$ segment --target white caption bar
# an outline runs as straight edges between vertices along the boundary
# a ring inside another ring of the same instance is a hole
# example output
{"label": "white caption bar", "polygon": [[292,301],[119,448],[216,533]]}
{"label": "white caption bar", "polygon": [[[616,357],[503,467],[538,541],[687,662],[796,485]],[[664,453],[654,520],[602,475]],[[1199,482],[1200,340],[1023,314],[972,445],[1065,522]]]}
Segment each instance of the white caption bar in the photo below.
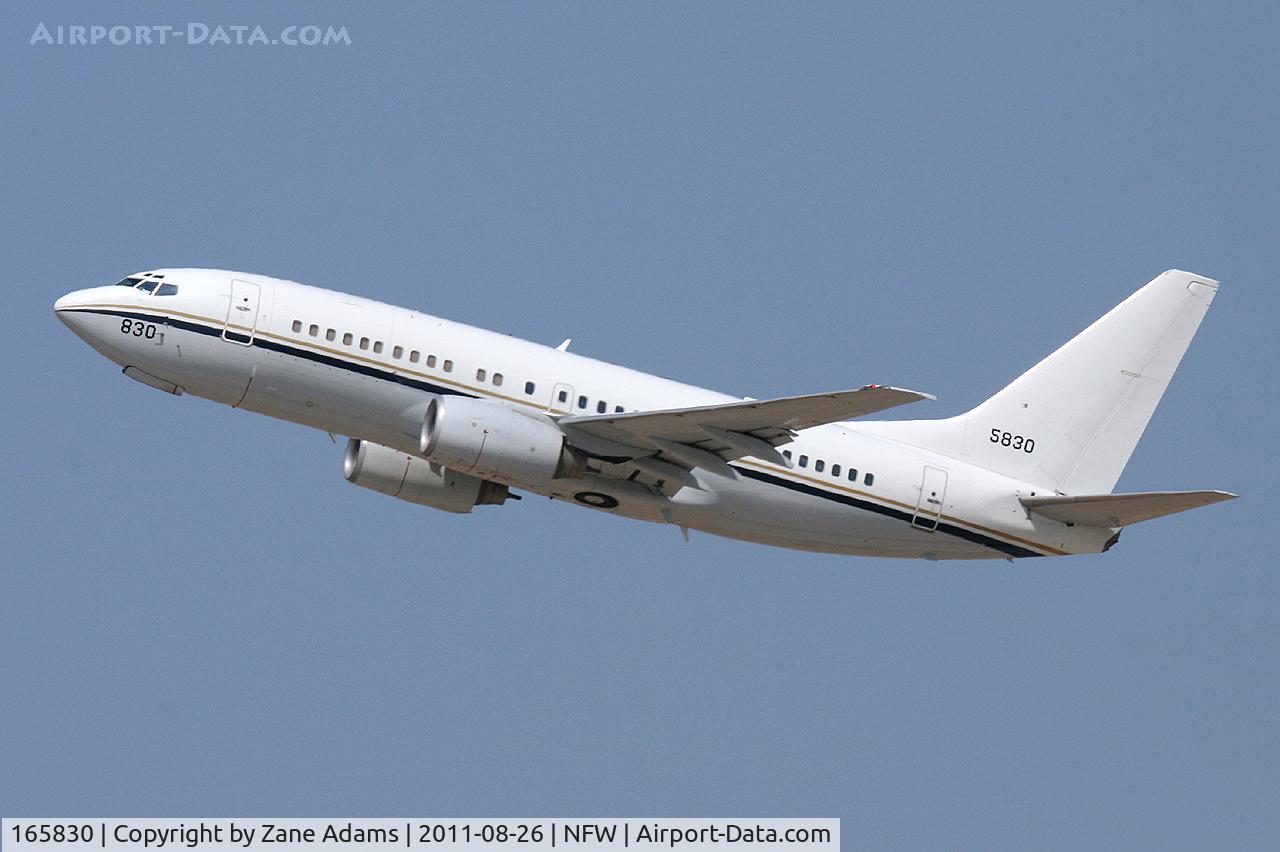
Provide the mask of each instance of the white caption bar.
{"label": "white caption bar", "polygon": [[495,850],[502,846],[514,852],[541,852],[553,849],[574,850],[656,849],[701,850],[809,850],[813,852],[838,852],[840,845],[840,819],[764,819],[742,818],[708,819],[651,818],[583,819],[562,818],[486,819],[430,818],[370,819],[265,819],[259,818],[113,819],[91,818],[32,819],[4,818],[0,849],[48,852],[107,850],[234,852],[299,852],[357,848],[371,852],[396,849],[445,850]]}

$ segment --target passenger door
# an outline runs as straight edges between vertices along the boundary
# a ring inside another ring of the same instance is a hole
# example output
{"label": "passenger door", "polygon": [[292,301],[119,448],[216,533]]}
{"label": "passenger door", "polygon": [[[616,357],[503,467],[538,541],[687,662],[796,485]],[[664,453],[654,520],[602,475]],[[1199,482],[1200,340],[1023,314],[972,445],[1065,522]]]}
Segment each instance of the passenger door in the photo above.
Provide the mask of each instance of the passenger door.
{"label": "passenger door", "polygon": [[920,529],[931,532],[937,528],[943,509],[948,479],[946,470],[925,465],[915,514],[912,519],[912,525]]}
{"label": "passenger door", "polygon": [[222,336],[227,341],[247,346],[252,344],[258,319],[260,298],[260,286],[256,283],[233,279],[229,306]]}

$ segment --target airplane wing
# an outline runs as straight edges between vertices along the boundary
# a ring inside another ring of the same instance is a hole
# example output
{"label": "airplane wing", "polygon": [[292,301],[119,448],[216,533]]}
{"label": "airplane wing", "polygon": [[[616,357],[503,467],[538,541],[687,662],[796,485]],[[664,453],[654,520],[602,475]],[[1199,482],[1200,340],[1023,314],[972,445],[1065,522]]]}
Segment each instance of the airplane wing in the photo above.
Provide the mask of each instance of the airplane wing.
{"label": "airplane wing", "polygon": [[727,473],[726,461],[750,455],[790,467],[775,447],[791,441],[799,430],[874,413],[895,406],[933,397],[925,393],[871,384],[860,389],[768,400],[755,400],[677,409],[599,415],[565,416],[557,422],[570,435],[576,432],[636,450],[637,467],[658,475],[659,470],[680,478],[671,466],[685,473],[684,483],[690,484],[687,470],[696,466]]}

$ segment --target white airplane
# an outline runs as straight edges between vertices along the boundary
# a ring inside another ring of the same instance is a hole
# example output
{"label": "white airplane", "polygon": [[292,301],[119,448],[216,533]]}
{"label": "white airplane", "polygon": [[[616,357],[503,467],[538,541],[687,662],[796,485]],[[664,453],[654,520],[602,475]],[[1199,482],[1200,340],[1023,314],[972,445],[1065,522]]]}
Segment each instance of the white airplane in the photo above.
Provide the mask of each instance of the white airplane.
{"label": "white airplane", "polygon": [[937,559],[1011,558],[1104,552],[1127,525],[1232,498],[1224,491],[1110,493],[1219,287],[1215,280],[1180,271],[1165,272],[977,408],[939,421],[849,421],[930,395],[883,385],[769,400],[742,399],[573,354],[566,342],[554,348],[355,296],[268,277],[220,270],[173,268],[131,275],[117,284],[76,291],[56,300],[55,313],[75,333],[137,381],[175,395],[187,393],[349,437],[343,464],[350,482],[413,503],[458,513],[511,499],[513,487],[618,515],[782,547],[840,554]]}

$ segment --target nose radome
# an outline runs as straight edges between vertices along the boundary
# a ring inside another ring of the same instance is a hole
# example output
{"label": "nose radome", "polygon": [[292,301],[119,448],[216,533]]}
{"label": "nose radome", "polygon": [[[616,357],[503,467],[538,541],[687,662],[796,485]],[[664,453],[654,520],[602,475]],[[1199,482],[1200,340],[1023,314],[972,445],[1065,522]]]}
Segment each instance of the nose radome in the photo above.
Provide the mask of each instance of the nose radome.
{"label": "nose radome", "polygon": [[70,292],[56,300],[53,307],[56,313],[88,304],[94,301],[96,296],[100,296],[102,288],[90,288]]}
{"label": "nose radome", "polygon": [[94,301],[89,296],[92,290],[77,290],[69,293],[56,300],[53,306],[56,316],[66,325],[79,335],[83,336],[84,327],[86,323],[86,314],[74,309]]}

